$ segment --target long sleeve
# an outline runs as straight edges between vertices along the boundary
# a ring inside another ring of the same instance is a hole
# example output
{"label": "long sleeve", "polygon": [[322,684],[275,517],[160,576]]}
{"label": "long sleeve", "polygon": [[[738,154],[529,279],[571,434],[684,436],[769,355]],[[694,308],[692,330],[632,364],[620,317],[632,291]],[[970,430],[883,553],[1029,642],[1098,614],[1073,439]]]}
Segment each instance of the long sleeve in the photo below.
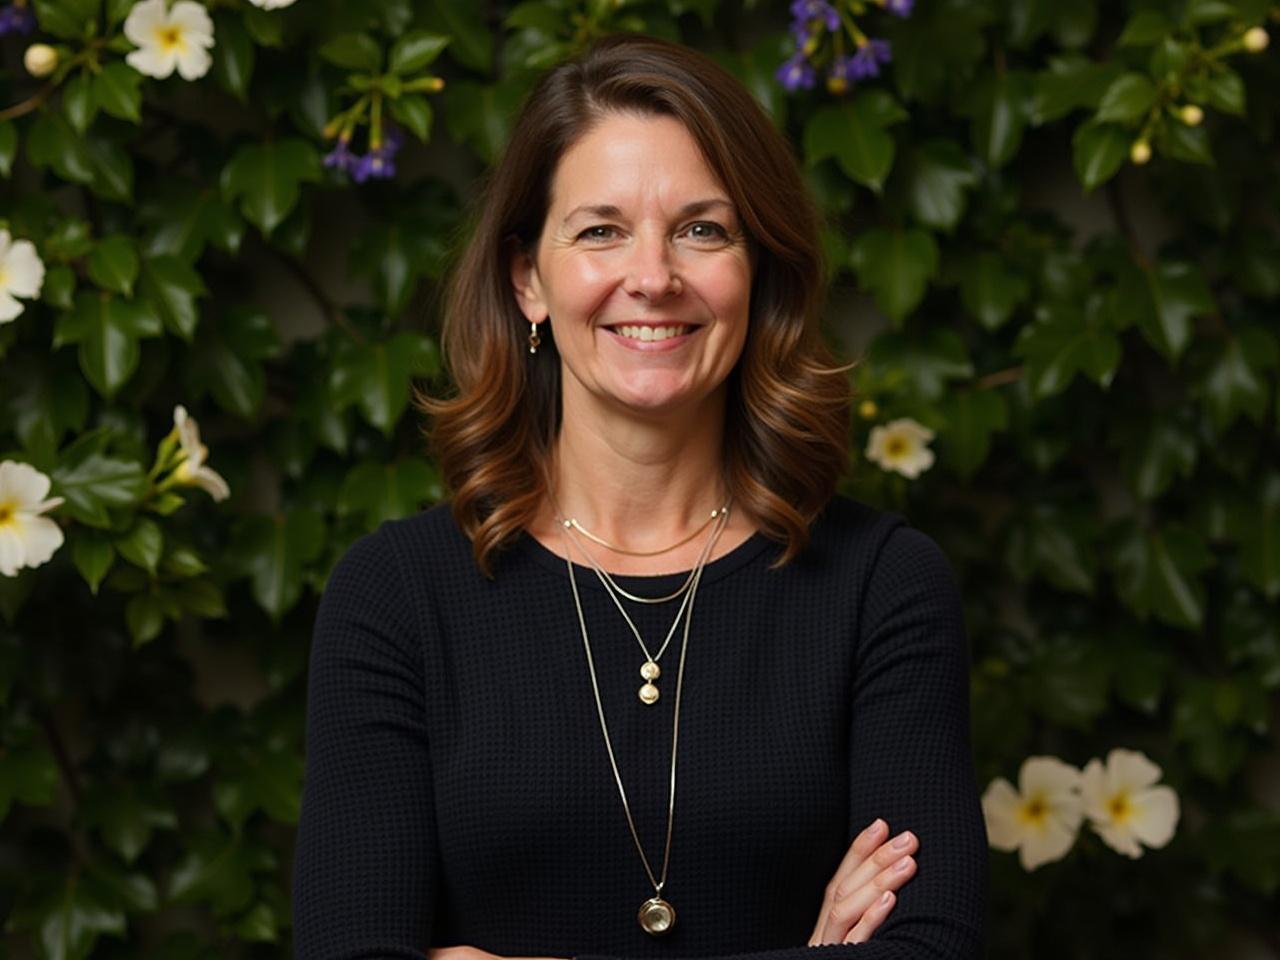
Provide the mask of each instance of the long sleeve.
{"label": "long sleeve", "polygon": [[[862,597],[849,744],[851,773],[848,842],[878,816],[885,818],[893,835],[908,828],[918,835],[917,873],[902,889],[888,919],[867,943],[797,947],[705,956],[698,960],[967,960],[982,956],[987,890],[987,844],[972,762],[969,727],[969,654],[958,587],[946,556],[930,537],[906,525],[899,525],[885,538]],[[579,954],[574,960],[618,960],[603,955]]]}
{"label": "long sleeve", "polygon": [[305,786],[295,851],[293,887],[295,956],[300,960],[422,960],[431,938],[431,909],[438,886],[431,770],[425,723],[423,663],[406,595],[388,537],[381,530],[358,539],[337,563],[323,594],[315,623],[310,659],[307,702]]}

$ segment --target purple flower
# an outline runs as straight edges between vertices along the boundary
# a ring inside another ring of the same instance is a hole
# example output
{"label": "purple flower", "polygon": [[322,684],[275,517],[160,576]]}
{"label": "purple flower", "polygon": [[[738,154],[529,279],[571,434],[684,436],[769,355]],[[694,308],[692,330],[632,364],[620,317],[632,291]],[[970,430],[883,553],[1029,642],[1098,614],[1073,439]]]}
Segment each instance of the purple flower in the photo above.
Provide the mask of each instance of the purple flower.
{"label": "purple flower", "polygon": [[380,148],[358,158],[357,162],[352,172],[352,177],[358,183],[363,183],[369,179],[389,179],[395,175],[395,166],[392,157],[384,154]]}
{"label": "purple flower", "polygon": [[340,171],[352,172],[360,158],[350,150],[349,139],[340,137],[333,150],[323,158],[323,167],[334,168]]}
{"label": "purple flower", "polygon": [[827,29],[833,32],[838,30],[840,25],[839,15],[833,6],[826,0],[793,0],[790,9],[791,14],[795,21],[807,24],[811,21],[819,19],[823,20]]}
{"label": "purple flower", "polygon": [[10,33],[21,33],[27,36],[33,31],[36,25],[34,14],[28,6],[11,6],[0,9],[0,36]]}
{"label": "purple flower", "polygon": [[815,85],[817,77],[816,72],[803,53],[797,52],[780,66],[774,77],[787,90],[793,92],[801,88],[810,89]]}
{"label": "purple flower", "polygon": [[881,64],[891,62],[891,47],[887,40],[872,38],[861,44],[851,57],[845,58],[846,62],[843,67],[845,79],[851,81],[879,76]]}
{"label": "purple flower", "polygon": [[899,17],[905,18],[911,15],[914,3],[914,0],[886,0],[886,7],[889,12]]}

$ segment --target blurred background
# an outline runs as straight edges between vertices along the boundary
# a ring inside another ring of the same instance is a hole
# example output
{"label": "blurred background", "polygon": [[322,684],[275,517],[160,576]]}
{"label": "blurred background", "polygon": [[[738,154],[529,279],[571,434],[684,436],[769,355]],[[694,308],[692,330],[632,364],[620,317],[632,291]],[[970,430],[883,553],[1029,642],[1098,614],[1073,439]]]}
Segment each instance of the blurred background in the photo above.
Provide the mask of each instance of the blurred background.
{"label": "blurred background", "polygon": [[974,751],[993,848],[989,955],[994,958],[1280,958],[1280,697],[1280,457],[1277,452],[1280,279],[1280,5],[1264,0],[646,0],[367,0],[0,0],[0,957],[241,958],[290,956],[289,871],[303,772],[306,663],[317,599],[333,562],[356,536],[443,498],[410,389],[448,390],[437,346],[439,291],[467,230],[468,207],[522,97],[540,72],[598,35],[627,29],[678,39],[708,53],[741,78],[790,138],[822,208],[831,291],[825,324],[857,391],[846,494],[905,515],[944,546],[961,580],[971,641]]}

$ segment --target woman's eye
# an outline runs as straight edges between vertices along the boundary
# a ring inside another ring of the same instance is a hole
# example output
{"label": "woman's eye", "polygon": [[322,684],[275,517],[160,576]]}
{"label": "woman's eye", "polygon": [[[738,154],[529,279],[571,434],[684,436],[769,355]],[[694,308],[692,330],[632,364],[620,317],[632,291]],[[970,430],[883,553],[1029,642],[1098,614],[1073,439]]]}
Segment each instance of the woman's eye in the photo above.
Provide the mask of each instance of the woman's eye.
{"label": "woman's eye", "polygon": [[594,239],[609,239],[609,236],[604,236],[594,233],[596,231],[613,231],[613,227],[605,225],[597,225],[585,229],[579,234],[579,238]]}
{"label": "woman's eye", "polygon": [[727,238],[728,234],[727,230],[719,224],[714,222],[699,222],[692,225],[689,229],[692,231],[702,227],[711,228],[714,233],[702,234],[701,237],[709,239],[722,239]]}

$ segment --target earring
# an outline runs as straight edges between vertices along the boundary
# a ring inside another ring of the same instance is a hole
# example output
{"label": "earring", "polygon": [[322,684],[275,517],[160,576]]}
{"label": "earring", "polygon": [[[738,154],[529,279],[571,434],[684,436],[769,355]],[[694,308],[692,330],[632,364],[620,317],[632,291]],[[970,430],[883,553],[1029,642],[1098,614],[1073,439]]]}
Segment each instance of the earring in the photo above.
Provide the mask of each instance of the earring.
{"label": "earring", "polygon": [[541,340],[538,334],[538,324],[531,321],[531,326],[528,338],[529,350],[530,354],[536,354],[537,348],[540,344]]}

